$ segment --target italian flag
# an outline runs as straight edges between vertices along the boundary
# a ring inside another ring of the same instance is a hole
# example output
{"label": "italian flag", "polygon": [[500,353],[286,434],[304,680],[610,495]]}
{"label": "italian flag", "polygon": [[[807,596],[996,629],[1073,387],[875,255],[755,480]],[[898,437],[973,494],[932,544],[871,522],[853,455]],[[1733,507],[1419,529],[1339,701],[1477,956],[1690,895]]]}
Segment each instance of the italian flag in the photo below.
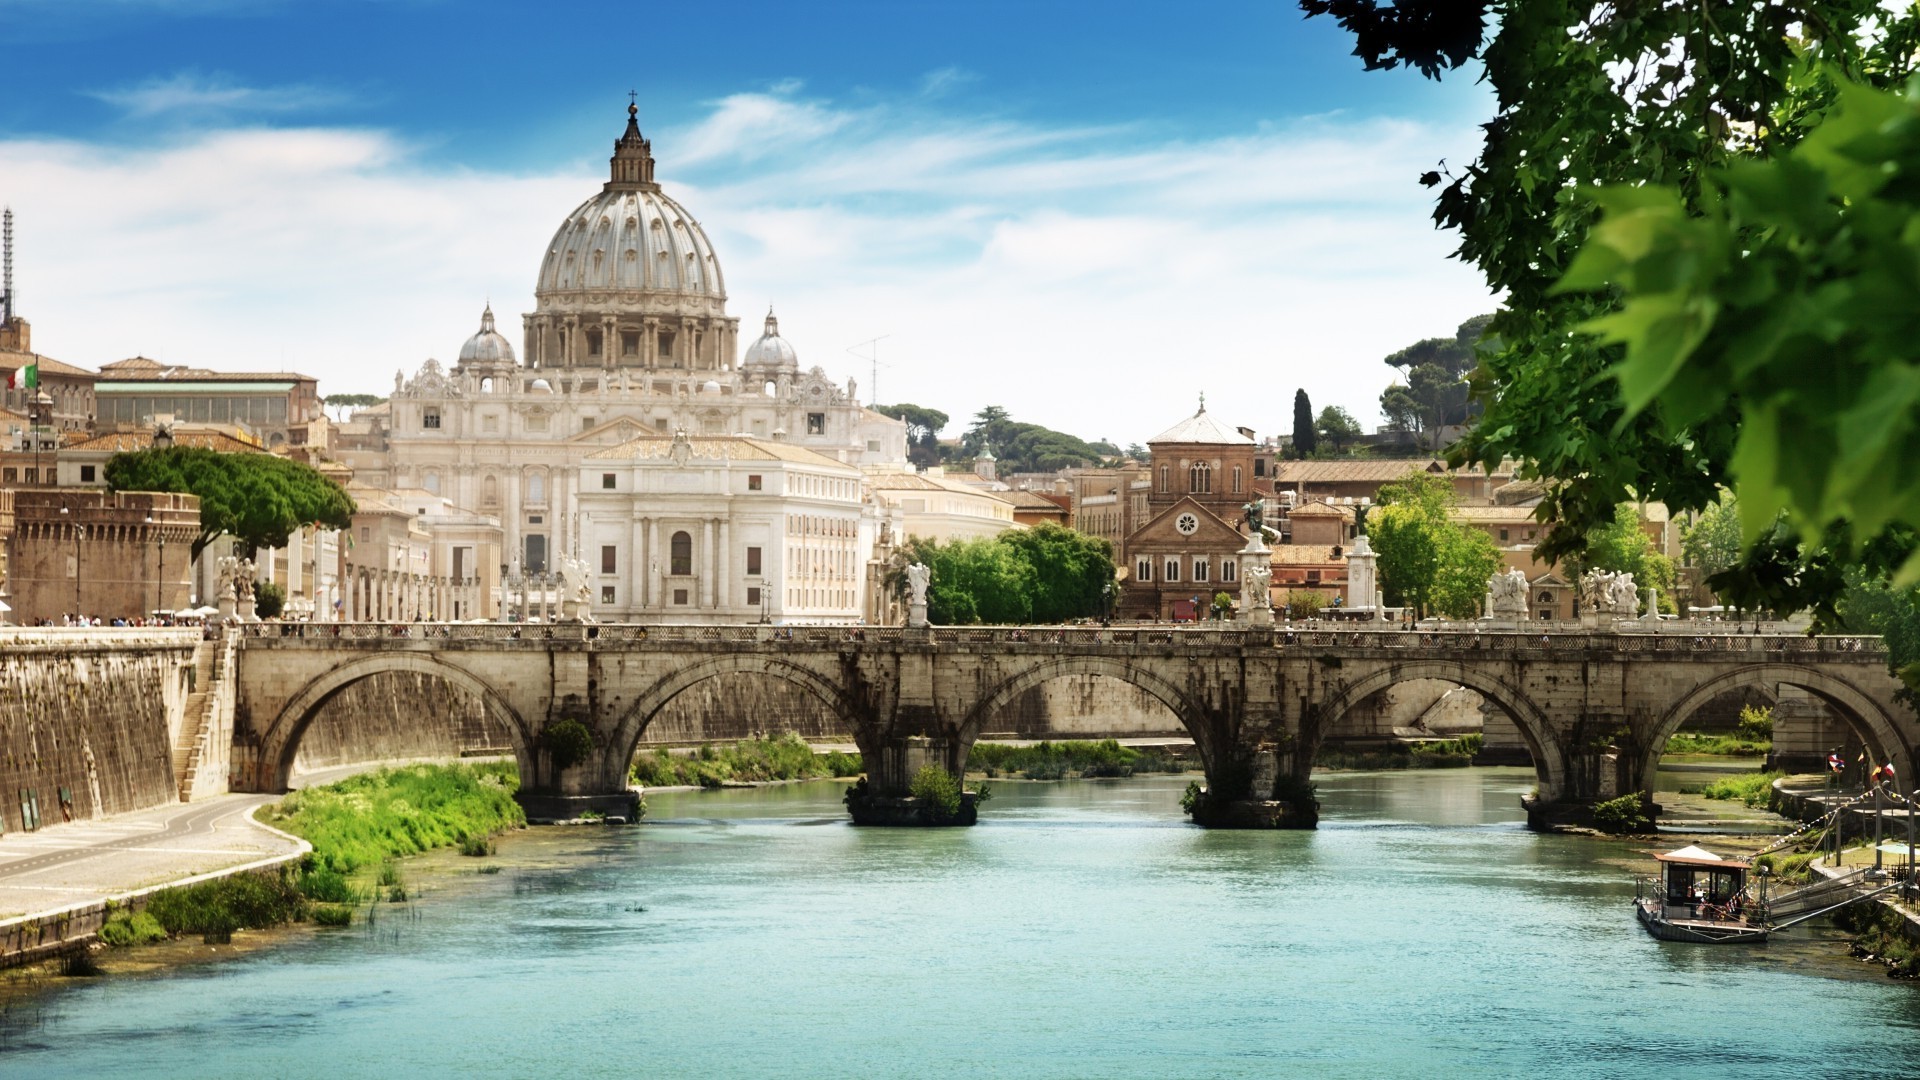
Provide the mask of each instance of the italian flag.
{"label": "italian flag", "polygon": [[37,360],[15,370],[9,374],[7,385],[9,389],[37,389],[39,385]]}

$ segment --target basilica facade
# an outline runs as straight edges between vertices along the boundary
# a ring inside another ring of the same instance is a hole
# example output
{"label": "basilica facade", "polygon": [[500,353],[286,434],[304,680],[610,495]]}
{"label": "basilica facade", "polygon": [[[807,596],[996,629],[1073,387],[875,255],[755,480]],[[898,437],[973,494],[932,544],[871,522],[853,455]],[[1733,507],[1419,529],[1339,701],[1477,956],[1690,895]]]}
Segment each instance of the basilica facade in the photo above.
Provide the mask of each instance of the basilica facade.
{"label": "basilica facade", "polygon": [[[767,591],[769,608],[796,588],[770,566],[753,574],[754,585],[677,574],[671,539],[686,530],[699,541],[688,567],[745,578],[745,568],[794,548],[769,528],[822,515],[778,512],[731,524],[726,499],[696,513],[685,503],[691,486],[650,477],[655,469],[680,467],[673,456],[638,449],[694,439],[697,448],[734,447],[781,462],[769,474],[795,469],[782,447],[810,469],[856,483],[863,473],[906,469],[906,425],[861,406],[855,382],[834,383],[820,367],[805,368],[771,312],[743,356],[738,349],[739,320],[728,314],[723,267],[697,219],[656,184],[651,149],[630,106],[626,130],[615,144],[607,183],[564,217],[540,261],[533,311],[523,316],[518,350],[487,309],[450,368],[430,359],[412,375],[398,374],[390,402],[355,416],[360,432],[342,452],[365,481],[384,488],[420,488],[501,521],[506,576],[551,571],[565,555],[597,567],[610,546],[620,579],[605,595],[612,615],[704,608],[714,616],[745,614],[750,589]],[[691,514],[698,524],[654,542],[653,529],[630,524]],[[860,603],[795,605],[857,616]],[[879,536],[877,521],[863,527],[835,524],[855,535]],[[590,494],[596,527],[582,517],[582,496]],[[844,553],[861,565],[875,556],[870,550]],[[621,474],[618,488],[601,487],[608,473]],[[647,505],[671,491],[673,505]],[[628,461],[624,469],[609,460],[608,450]]]}

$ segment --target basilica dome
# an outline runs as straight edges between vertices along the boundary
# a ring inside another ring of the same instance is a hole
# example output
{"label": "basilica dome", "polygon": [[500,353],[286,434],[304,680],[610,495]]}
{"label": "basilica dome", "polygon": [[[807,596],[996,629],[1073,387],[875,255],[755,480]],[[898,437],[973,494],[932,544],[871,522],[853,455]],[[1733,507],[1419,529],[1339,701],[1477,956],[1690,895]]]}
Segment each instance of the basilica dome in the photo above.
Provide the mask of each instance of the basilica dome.
{"label": "basilica dome", "polygon": [[507,339],[496,331],[494,317],[489,304],[482,315],[480,330],[461,347],[459,354],[459,364],[511,364],[515,362],[514,348]]}
{"label": "basilica dome", "polygon": [[793,347],[779,334],[777,320],[770,309],[766,320],[763,335],[747,348],[742,366],[753,368],[776,368],[795,371],[798,365],[797,354]]}
{"label": "basilica dome", "polygon": [[627,129],[615,145],[610,179],[599,192],[575,208],[559,226],[544,257],[535,289],[539,308],[602,311],[654,308],[685,314],[724,315],[725,288],[721,269],[709,240],[696,219],[654,182],[650,145],[637,128],[637,109],[630,106]]}

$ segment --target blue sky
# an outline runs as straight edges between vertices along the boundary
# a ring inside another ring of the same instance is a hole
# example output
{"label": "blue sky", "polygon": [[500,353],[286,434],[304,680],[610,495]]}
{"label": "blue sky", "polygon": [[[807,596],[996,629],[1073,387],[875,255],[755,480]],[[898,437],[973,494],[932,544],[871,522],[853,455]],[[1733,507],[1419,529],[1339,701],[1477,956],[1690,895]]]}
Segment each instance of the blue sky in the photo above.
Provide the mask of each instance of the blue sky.
{"label": "blue sky", "polygon": [[1475,274],[1451,260],[1414,177],[1440,159],[1470,160],[1487,96],[1467,78],[1437,85],[1404,73],[1362,73],[1342,32],[1286,3],[518,4],[406,0],[0,0],[0,195],[19,215],[16,284],[39,351],[90,367],[135,353],[220,368],[294,368],[322,377],[324,392],[380,390],[430,356],[450,359],[490,298],[511,326],[531,304],[531,282],[550,231],[598,185],[633,88],[665,187],[701,220],[716,244],[745,342],[771,303],[804,362],[868,384],[870,371],[847,347],[882,334],[879,400],[913,400],[963,417],[988,404],[1089,437],[1139,441],[1180,419],[1204,390],[1216,412],[1266,433],[1288,428],[1294,387],[1374,421],[1385,353],[1492,306]]}

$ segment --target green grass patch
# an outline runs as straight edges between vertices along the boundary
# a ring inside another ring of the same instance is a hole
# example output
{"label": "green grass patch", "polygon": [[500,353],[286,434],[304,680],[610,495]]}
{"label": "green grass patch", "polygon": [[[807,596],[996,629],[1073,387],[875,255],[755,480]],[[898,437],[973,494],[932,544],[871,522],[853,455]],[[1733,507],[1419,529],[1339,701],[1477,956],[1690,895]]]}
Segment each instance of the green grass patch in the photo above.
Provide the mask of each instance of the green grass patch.
{"label": "green grass patch", "polygon": [[982,773],[988,777],[1017,776],[1034,780],[1056,780],[1074,777],[1090,778],[1131,776],[1136,773],[1181,773],[1190,766],[1183,758],[1155,751],[1122,746],[1114,738],[1100,741],[1043,741],[1029,746],[1018,746],[976,742],[970,750],[966,771]]}
{"label": "green grass patch", "polygon": [[770,738],[753,738],[734,744],[706,745],[691,753],[677,754],[663,748],[648,754],[637,754],[628,773],[633,782],[649,787],[690,786],[716,788],[728,783],[853,777],[864,770],[861,755],[835,751],[819,754],[797,734],[787,733]]}
{"label": "green grass patch", "polygon": [[1322,748],[1315,759],[1315,766],[1322,769],[1356,771],[1466,767],[1470,764],[1483,746],[1483,737],[1475,732],[1457,739],[1402,742],[1365,749]]}
{"label": "green grass patch", "polygon": [[1771,806],[1773,795],[1772,783],[1787,774],[1781,771],[1768,771],[1724,778],[1707,783],[1701,787],[1699,793],[1708,799],[1740,801],[1749,807],[1764,808]]}
{"label": "green grass patch", "polygon": [[1771,869],[1777,883],[1791,885],[1809,884],[1814,877],[1810,864],[1821,856],[1820,850],[1815,849],[1790,854],[1772,853],[1759,856],[1755,861],[1755,867],[1765,866]]}
{"label": "green grass patch", "polygon": [[1749,734],[1734,735],[1728,734],[1719,735],[1682,731],[1673,735],[1663,749],[1662,754],[1682,755],[1686,754],[1720,756],[1763,756],[1771,752],[1772,742],[1770,738],[1755,737]]}
{"label": "green grass patch", "polygon": [[[509,763],[426,765],[385,768],[326,786],[301,790],[261,812],[261,820],[311,841],[315,849],[309,866],[345,876],[396,858],[489,836],[524,824],[524,815],[512,796],[519,783],[515,766]],[[337,902],[337,891],[323,898]]]}
{"label": "green grass patch", "polygon": [[310,912],[312,920],[316,925],[327,927],[347,927],[352,923],[353,909],[350,905],[326,904],[317,904],[312,907]]}

